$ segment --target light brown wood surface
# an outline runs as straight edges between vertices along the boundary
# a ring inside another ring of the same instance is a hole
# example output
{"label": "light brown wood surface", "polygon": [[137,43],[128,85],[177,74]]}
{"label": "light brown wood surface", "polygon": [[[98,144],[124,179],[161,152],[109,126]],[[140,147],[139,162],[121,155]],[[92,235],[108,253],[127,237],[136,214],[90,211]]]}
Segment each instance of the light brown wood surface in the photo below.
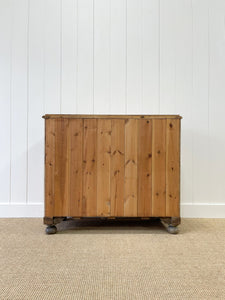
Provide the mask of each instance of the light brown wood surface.
{"label": "light brown wood surface", "polygon": [[97,122],[97,216],[110,216],[110,173],[111,151],[111,120],[99,119]]}
{"label": "light brown wood surface", "polygon": [[152,120],[139,120],[138,123],[138,181],[138,216],[151,216],[152,214],[151,210],[152,204]]}
{"label": "light brown wood surface", "polygon": [[83,152],[83,192],[82,215],[84,216],[97,216],[97,154],[97,120],[93,119],[84,119],[84,129]]}
{"label": "light brown wood surface", "polygon": [[153,120],[153,131],[152,146],[153,150],[152,157],[152,215],[155,216],[159,215],[164,216],[166,215],[166,120]]}
{"label": "light brown wood surface", "polygon": [[104,117],[86,118],[67,118],[61,117],[45,119],[45,217],[115,217],[180,217],[180,118],[164,117],[160,116],[152,118],[129,118],[121,116],[117,118]]}
{"label": "light brown wood surface", "polygon": [[180,122],[177,120],[167,120],[166,139],[166,216],[179,216],[180,206],[180,148]]}
{"label": "light brown wood surface", "polygon": [[68,159],[69,169],[69,191],[70,207],[69,216],[82,216],[82,207],[83,185],[83,171],[82,169],[83,163],[82,159],[83,155],[83,119],[72,119],[69,121],[68,144],[68,155],[69,161]]}
{"label": "light brown wood surface", "polygon": [[125,122],[125,184],[124,207],[124,216],[137,216],[137,119],[127,119]]}
{"label": "light brown wood surface", "polygon": [[112,123],[111,146],[111,203],[111,216],[124,216],[124,183],[125,165],[124,161],[125,147],[125,120],[114,120],[113,118]]}

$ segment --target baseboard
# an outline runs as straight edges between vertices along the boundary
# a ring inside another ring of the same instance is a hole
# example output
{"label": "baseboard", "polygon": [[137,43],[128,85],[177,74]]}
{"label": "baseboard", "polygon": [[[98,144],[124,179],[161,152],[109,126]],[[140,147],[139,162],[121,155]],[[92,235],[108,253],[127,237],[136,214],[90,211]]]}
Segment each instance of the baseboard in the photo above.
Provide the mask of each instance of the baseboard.
{"label": "baseboard", "polygon": [[[189,203],[181,204],[181,217],[186,218],[225,218],[225,204],[209,204],[205,203],[201,204],[202,203],[195,204]],[[31,204],[31,203],[27,204],[23,203],[13,203],[9,204],[0,204],[0,218],[10,218],[39,217],[43,218],[44,212],[44,207],[43,203],[35,203]]]}
{"label": "baseboard", "polygon": [[0,204],[0,218],[16,218],[35,217],[43,217],[44,213],[44,207],[43,203],[28,203],[30,204],[24,203],[13,203],[9,204]]}
{"label": "baseboard", "polygon": [[225,218],[225,204],[219,203],[210,204],[206,203],[195,203],[197,204],[189,203],[185,203],[181,204],[181,217],[186,218]]}

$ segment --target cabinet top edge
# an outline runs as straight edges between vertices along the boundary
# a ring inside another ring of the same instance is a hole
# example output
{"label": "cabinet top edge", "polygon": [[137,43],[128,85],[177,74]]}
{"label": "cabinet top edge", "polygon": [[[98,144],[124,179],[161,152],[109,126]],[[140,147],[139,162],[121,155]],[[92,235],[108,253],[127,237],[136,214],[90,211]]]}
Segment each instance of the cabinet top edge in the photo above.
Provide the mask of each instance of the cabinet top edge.
{"label": "cabinet top edge", "polygon": [[102,115],[104,114],[98,115],[93,115],[89,114],[85,115],[73,114],[46,114],[42,116],[42,118],[47,119],[65,118],[69,118],[78,119],[76,118],[85,119],[89,119],[87,118],[94,119],[132,119],[130,118],[137,119],[182,119],[182,116],[178,115]]}

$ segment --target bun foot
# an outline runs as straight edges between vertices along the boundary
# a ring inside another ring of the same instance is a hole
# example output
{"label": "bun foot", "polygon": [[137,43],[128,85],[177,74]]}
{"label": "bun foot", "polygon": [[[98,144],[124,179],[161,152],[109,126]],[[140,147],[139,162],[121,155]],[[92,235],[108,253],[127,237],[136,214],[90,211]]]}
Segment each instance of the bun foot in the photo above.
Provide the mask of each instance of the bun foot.
{"label": "bun foot", "polygon": [[167,228],[167,231],[171,234],[177,234],[179,230],[178,229],[177,227],[169,225]]}
{"label": "bun foot", "polygon": [[45,231],[47,235],[48,234],[54,234],[58,231],[57,230],[56,226],[52,225],[48,226],[47,226]]}
{"label": "bun foot", "polygon": [[180,218],[160,218],[160,220],[162,224],[166,229],[168,233],[172,234],[176,234],[180,231],[179,230],[177,227],[180,223]]}

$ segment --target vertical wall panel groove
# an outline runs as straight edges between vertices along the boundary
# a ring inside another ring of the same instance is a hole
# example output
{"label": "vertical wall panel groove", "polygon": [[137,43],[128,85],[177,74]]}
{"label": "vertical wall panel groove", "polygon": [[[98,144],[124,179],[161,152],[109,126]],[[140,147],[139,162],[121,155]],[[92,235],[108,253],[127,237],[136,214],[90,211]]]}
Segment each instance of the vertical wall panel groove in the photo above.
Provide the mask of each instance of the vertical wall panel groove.
{"label": "vertical wall panel groove", "polygon": [[26,203],[27,189],[27,120],[28,116],[27,97],[27,59],[28,55],[27,50],[27,30],[28,26],[27,22],[28,18],[28,0],[21,1],[13,1],[13,24],[12,31],[13,29],[12,40],[12,77],[11,94],[12,98],[11,115],[12,119],[11,126],[11,142],[12,140],[11,149],[11,201],[14,202]]}
{"label": "vertical wall panel groove", "polygon": [[1,157],[0,164],[0,203],[10,203],[10,180],[11,158],[11,70],[12,32],[12,1],[5,0],[1,1],[0,8],[0,39],[1,43],[0,52],[0,99],[1,116],[0,137],[1,142],[0,153]]}
{"label": "vertical wall panel groove", "polygon": [[62,7],[61,15],[62,19],[61,26],[62,26],[61,31],[61,86],[61,113],[75,113],[77,105],[77,64],[78,62],[77,51],[78,27],[77,29],[78,21],[77,19],[78,15],[78,0],[62,0]]}
{"label": "vertical wall panel groove", "polygon": [[93,113],[93,107],[94,103],[93,96],[93,74],[94,70],[93,51],[93,43],[94,39],[93,24],[94,19],[93,12],[93,0],[77,0],[78,2],[78,47],[77,51],[78,55],[77,70],[77,97],[78,101],[77,106],[77,113]]}
{"label": "vertical wall panel groove", "polygon": [[44,180],[43,176],[44,170],[43,160],[44,148],[44,123],[42,118],[40,118],[44,113],[44,91],[43,87],[44,69],[44,0],[37,1],[35,0],[30,0],[29,12],[28,51],[28,66],[29,72],[27,80],[28,86],[28,105],[27,134],[27,159],[27,189],[28,203],[36,203],[42,201],[43,195]]}

